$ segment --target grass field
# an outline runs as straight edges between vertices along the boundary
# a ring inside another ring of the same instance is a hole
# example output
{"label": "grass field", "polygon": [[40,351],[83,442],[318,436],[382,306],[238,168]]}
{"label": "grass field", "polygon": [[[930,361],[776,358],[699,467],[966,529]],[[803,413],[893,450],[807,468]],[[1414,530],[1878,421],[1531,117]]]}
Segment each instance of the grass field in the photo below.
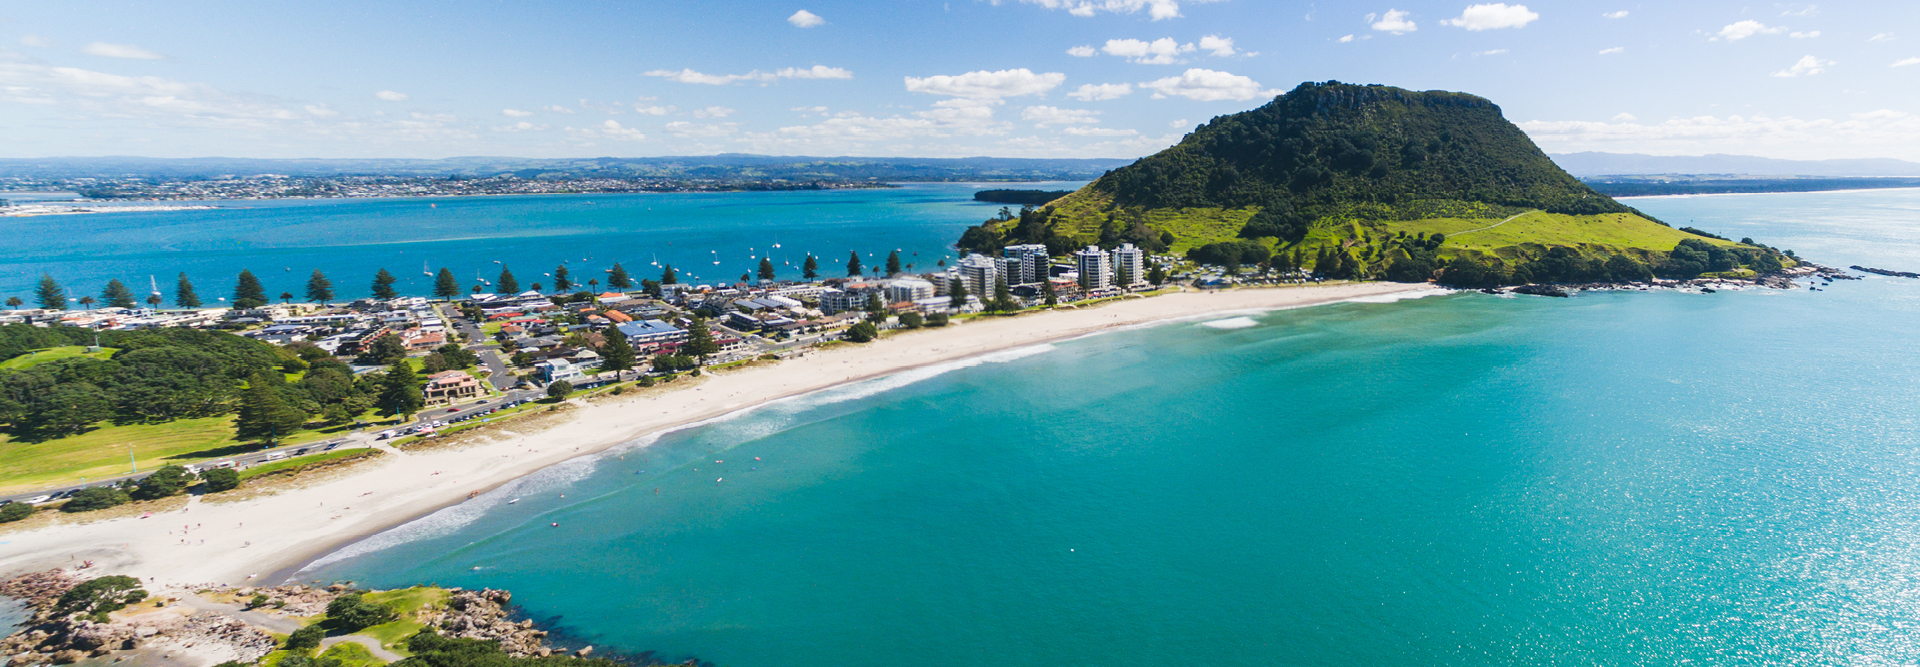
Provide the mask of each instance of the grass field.
{"label": "grass field", "polygon": [[56,360],[83,356],[105,360],[118,350],[111,348],[103,348],[98,352],[88,353],[86,346],[65,346],[38,350],[0,362],[0,370],[21,370]]}
{"label": "grass field", "polygon": [[[130,473],[129,445],[140,470],[147,471],[169,464],[186,464],[236,455],[257,449],[259,445],[243,444],[235,440],[231,416],[185,419],[166,423],[119,426],[108,424],[83,434],[41,442],[17,442],[0,435],[0,493],[11,493]],[[307,442],[326,438],[330,435],[317,431],[303,431],[285,441],[290,443]]]}
{"label": "grass field", "polygon": [[254,466],[239,472],[240,479],[244,480],[270,474],[351,458],[364,457],[378,452],[378,450],[357,448],[355,449],[344,449],[316,454],[301,456]]}
{"label": "grass field", "polygon": [[1440,254],[1463,251],[1506,258],[1537,255],[1552,246],[1563,246],[1607,254],[1628,253],[1635,250],[1666,252],[1685,239],[1701,239],[1716,245],[1731,246],[1730,242],[1708,239],[1661,225],[1629,213],[1578,216],[1534,211],[1507,220],[1442,218],[1408,221],[1386,221],[1365,224],[1376,232],[1422,234],[1441,233],[1447,237]]}
{"label": "grass field", "polygon": [[363,599],[399,613],[399,619],[393,622],[367,628],[355,633],[374,638],[387,648],[405,655],[402,643],[425,627],[415,616],[418,611],[429,608],[444,607],[451,595],[447,590],[435,587],[416,587],[411,588],[365,594]]}

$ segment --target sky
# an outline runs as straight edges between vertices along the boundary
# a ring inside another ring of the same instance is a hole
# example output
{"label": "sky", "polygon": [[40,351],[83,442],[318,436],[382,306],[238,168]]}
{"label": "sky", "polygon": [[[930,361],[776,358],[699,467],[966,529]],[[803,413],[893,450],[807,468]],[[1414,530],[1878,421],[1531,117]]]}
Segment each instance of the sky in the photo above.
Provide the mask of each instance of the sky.
{"label": "sky", "polygon": [[1340,4],[1235,0],[980,0],[627,2],[494,0],[376,2],[65,1],[0,3],[0,157],[131,155],[158,157],[630,157],[727,153],[832,156],[1140,157],[1166,147],[1209,118],[1254,108],[1304,81],[1330,80],[1469,92],[1493,100],[1547,152],[1729,153],[1795,159],[1886,157],[1920,161],[1920,12],[1906,2],[1811,4],[1595,1],[1496,3],[1390,0]]}

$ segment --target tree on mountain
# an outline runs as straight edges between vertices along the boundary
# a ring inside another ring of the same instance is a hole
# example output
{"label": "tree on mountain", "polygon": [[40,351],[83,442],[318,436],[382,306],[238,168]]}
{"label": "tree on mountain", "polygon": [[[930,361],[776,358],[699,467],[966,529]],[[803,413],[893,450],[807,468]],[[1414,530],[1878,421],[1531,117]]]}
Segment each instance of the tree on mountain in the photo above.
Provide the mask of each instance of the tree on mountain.
{"label": "tree on mountain", "polygon": [[520,288],[519,284],[509,269],[503,263],[503,267],[496,281],[496,292],[500,294],[514,294],[519,292]]}
{"label": "tree on mountain", "polygon": [[901,259],[897,249],[890,253],[886,261],[886,275],[891,276],[899,274],[902,270],[901,263]]}
{"label": "tree on mountain", "polygon": [[182,272],[178,276],[174,301],[179,308],[199,308],[202,304],[195,291],[194,286],[186,274]]}
{"label": "tree on mountain", "polygon": [[461,295],[461,288],[456,278],[450,269],[443,267],[438,273],[435,280],[434,295],[449,301]]}
{"label": "tree on mountain", "polygon": [[116,278],[109,281],[102,293],[101,300],[112,307],[131,309],[137,307],[136,297],[130,288]]}
{"label": "tree on mountain", "polygon": [[818,276],[818,263],[815,257],[809,253],[805,258],[802,268],[803,272],[803,277],[807,280],[815,280]]}
{"label": "tree on mountain", "polygon": [[863,267],[857,251],[851,251],[849,260],[847,264],[847,273],[848,277],[860,277],[864,271]]}
{"label": "tree on mountain", "polygon": [[324,276],[322,272],[316,269],[309,278],[306,287],[307,300],[319,303],[324,306],[334,299],[335,295],[332,283]]}
{"label": "tree on mountain", "polygon": [[379,269],[372,283],[371,294],[376,300],[392,300],[399,296],[394,286],[398,279],[384,267]]}
{"label": "tree on mountain", "polygon": [[958,277],[951,279],[949,289],[950,303],[950,307],[956,310],[963,308],[967,302],[968,293],[965,283]]}
{"label": "tree on mountain", "polygon": [[763,257],[760,261],[758,269],[758,274],[760,279],[769,281],[774,280],[776,276],[775,268],[769,257]]}
{"label": "tree on mountain", "polygon": [[270,445],[298,430],[305,423],[307,415],[288,401],[281,391],[285,382],[277,382],[277,377],[269,373],[262,373],[249,380],[248,387],[243,393],[235,423],[236,435],[241,440],[258,440]]}
{"label": "tree on mountain", "polygon": [[257,277],[248,270],[243,269],[238,276],[230,303],[235,308],[247,309],[264,307],[268,302],[268,298],[263,286]]}
{"label": "tree on mountain", "polygon": [[608,279],[607,284],[612,288],[618,290],[623,290],[630,289],[634,284],[630,276],[620,263],[615,263],[608,273]]}
{"label": "tree on mountain", "polygon": [[570,274],[566,266],[562,264],[555,269],[553,273],[553,285],[556,292],[565,292],[572,288],[573,284],[570,278]]}
{"label": "tree on mountain", "polygon": [[68,305],[68,297],[63,287],[48,274],[43,274],[35,290],[36,301],[41,308],[52,310],[66,310]]}
{"label": "tree on mountain", "polygon": [[666,264],[663,268],[662,277],[660,281],[662,285],[671,285],[678,284],[677,275],[671,264]]}

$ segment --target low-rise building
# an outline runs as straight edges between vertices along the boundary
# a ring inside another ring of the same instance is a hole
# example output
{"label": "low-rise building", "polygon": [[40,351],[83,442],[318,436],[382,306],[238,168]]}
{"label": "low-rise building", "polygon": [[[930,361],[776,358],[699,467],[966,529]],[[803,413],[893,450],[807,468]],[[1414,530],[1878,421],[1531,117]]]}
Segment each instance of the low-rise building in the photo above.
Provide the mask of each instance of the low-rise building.
{"label": "low-rise building", "polygon": [[483,392],[479,381],[464,371],[450,370],[432,375],[423,389],[426,402],[430,404],[453,403],[479,397]]}

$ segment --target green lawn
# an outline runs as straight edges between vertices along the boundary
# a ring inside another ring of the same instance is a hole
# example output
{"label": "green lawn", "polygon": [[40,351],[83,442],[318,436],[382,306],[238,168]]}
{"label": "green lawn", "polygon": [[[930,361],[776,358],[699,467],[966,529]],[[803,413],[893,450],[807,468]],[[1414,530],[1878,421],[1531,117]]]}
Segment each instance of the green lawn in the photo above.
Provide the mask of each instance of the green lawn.
{"label": "green lawn", "polygon": [[364,600],[394,611],[400,615],[399,620],[361,630],[358,634],[373,638],[390,650],[405,654],[403,642],[426,626],[414,618],[415,613],[423,609],[443,607],[451,595],[447,590],[435,587],[415,587],[365,594]]}
{"label": "green lawn", "polygon": [[501,331],[502,324],[498,322],[489,322],[482,324],[481,329],[482,333],[489,337],[496,335]]}
{"label": "green lawn", "polygon": [[354,458],[377,454],[378,450],[362,448],[340,449],[329,452],[295,457],[251,467],[238,472],[242,480],[306,466],[349,458]]}
{"label": "green lawn", "polygon": [[86,346],[64,346],[39,350],[0,362],[0,370],[21,370],[45,363],[61,359],[84,356],[104,360],[109,358],[118,349],[110,348],[103,348],[98,352],[88,353]]}
{"label": "green lawn", "polygon": [[[1703,238],[1626,213],[1576,216],[1535,211],[1520,215],[1500,225],[1502,219],[1439,218],[1410,221],[1385,221],[1366,225],[1390,233],[1441,233],[1447,236],[1442,255],[1457,250],[1508,257],[1522,253],[1533,254],[1552,246],[1565,246],[1616,254],[1633,249],[1667,252],[1682,240]],[[1735,245],[1726,241],[1703,239],[1716,245]]]}
{"label": "green lawn", "polygon": [[338,660],[343,667],[377,667],[388,664],[374,655],[367,647],[354,642],[341,642],[330,647],[317,657],[324,659]]}
{"label": "green lawn", "polygon": [[[129,445],[141,471],[145,471],[171,464],[186,464],[232,456],[259,449],[258,444],[244,444],[235,440],[231,416],[176,420],[168,423],[119,426],[108,424],[83,434],[41,442],[17,442],[0,434],[0,493],[11,493],[129,473]],[[303,431],[285,441],[291,443],[322,440],[330,434],[317,431]]]}

